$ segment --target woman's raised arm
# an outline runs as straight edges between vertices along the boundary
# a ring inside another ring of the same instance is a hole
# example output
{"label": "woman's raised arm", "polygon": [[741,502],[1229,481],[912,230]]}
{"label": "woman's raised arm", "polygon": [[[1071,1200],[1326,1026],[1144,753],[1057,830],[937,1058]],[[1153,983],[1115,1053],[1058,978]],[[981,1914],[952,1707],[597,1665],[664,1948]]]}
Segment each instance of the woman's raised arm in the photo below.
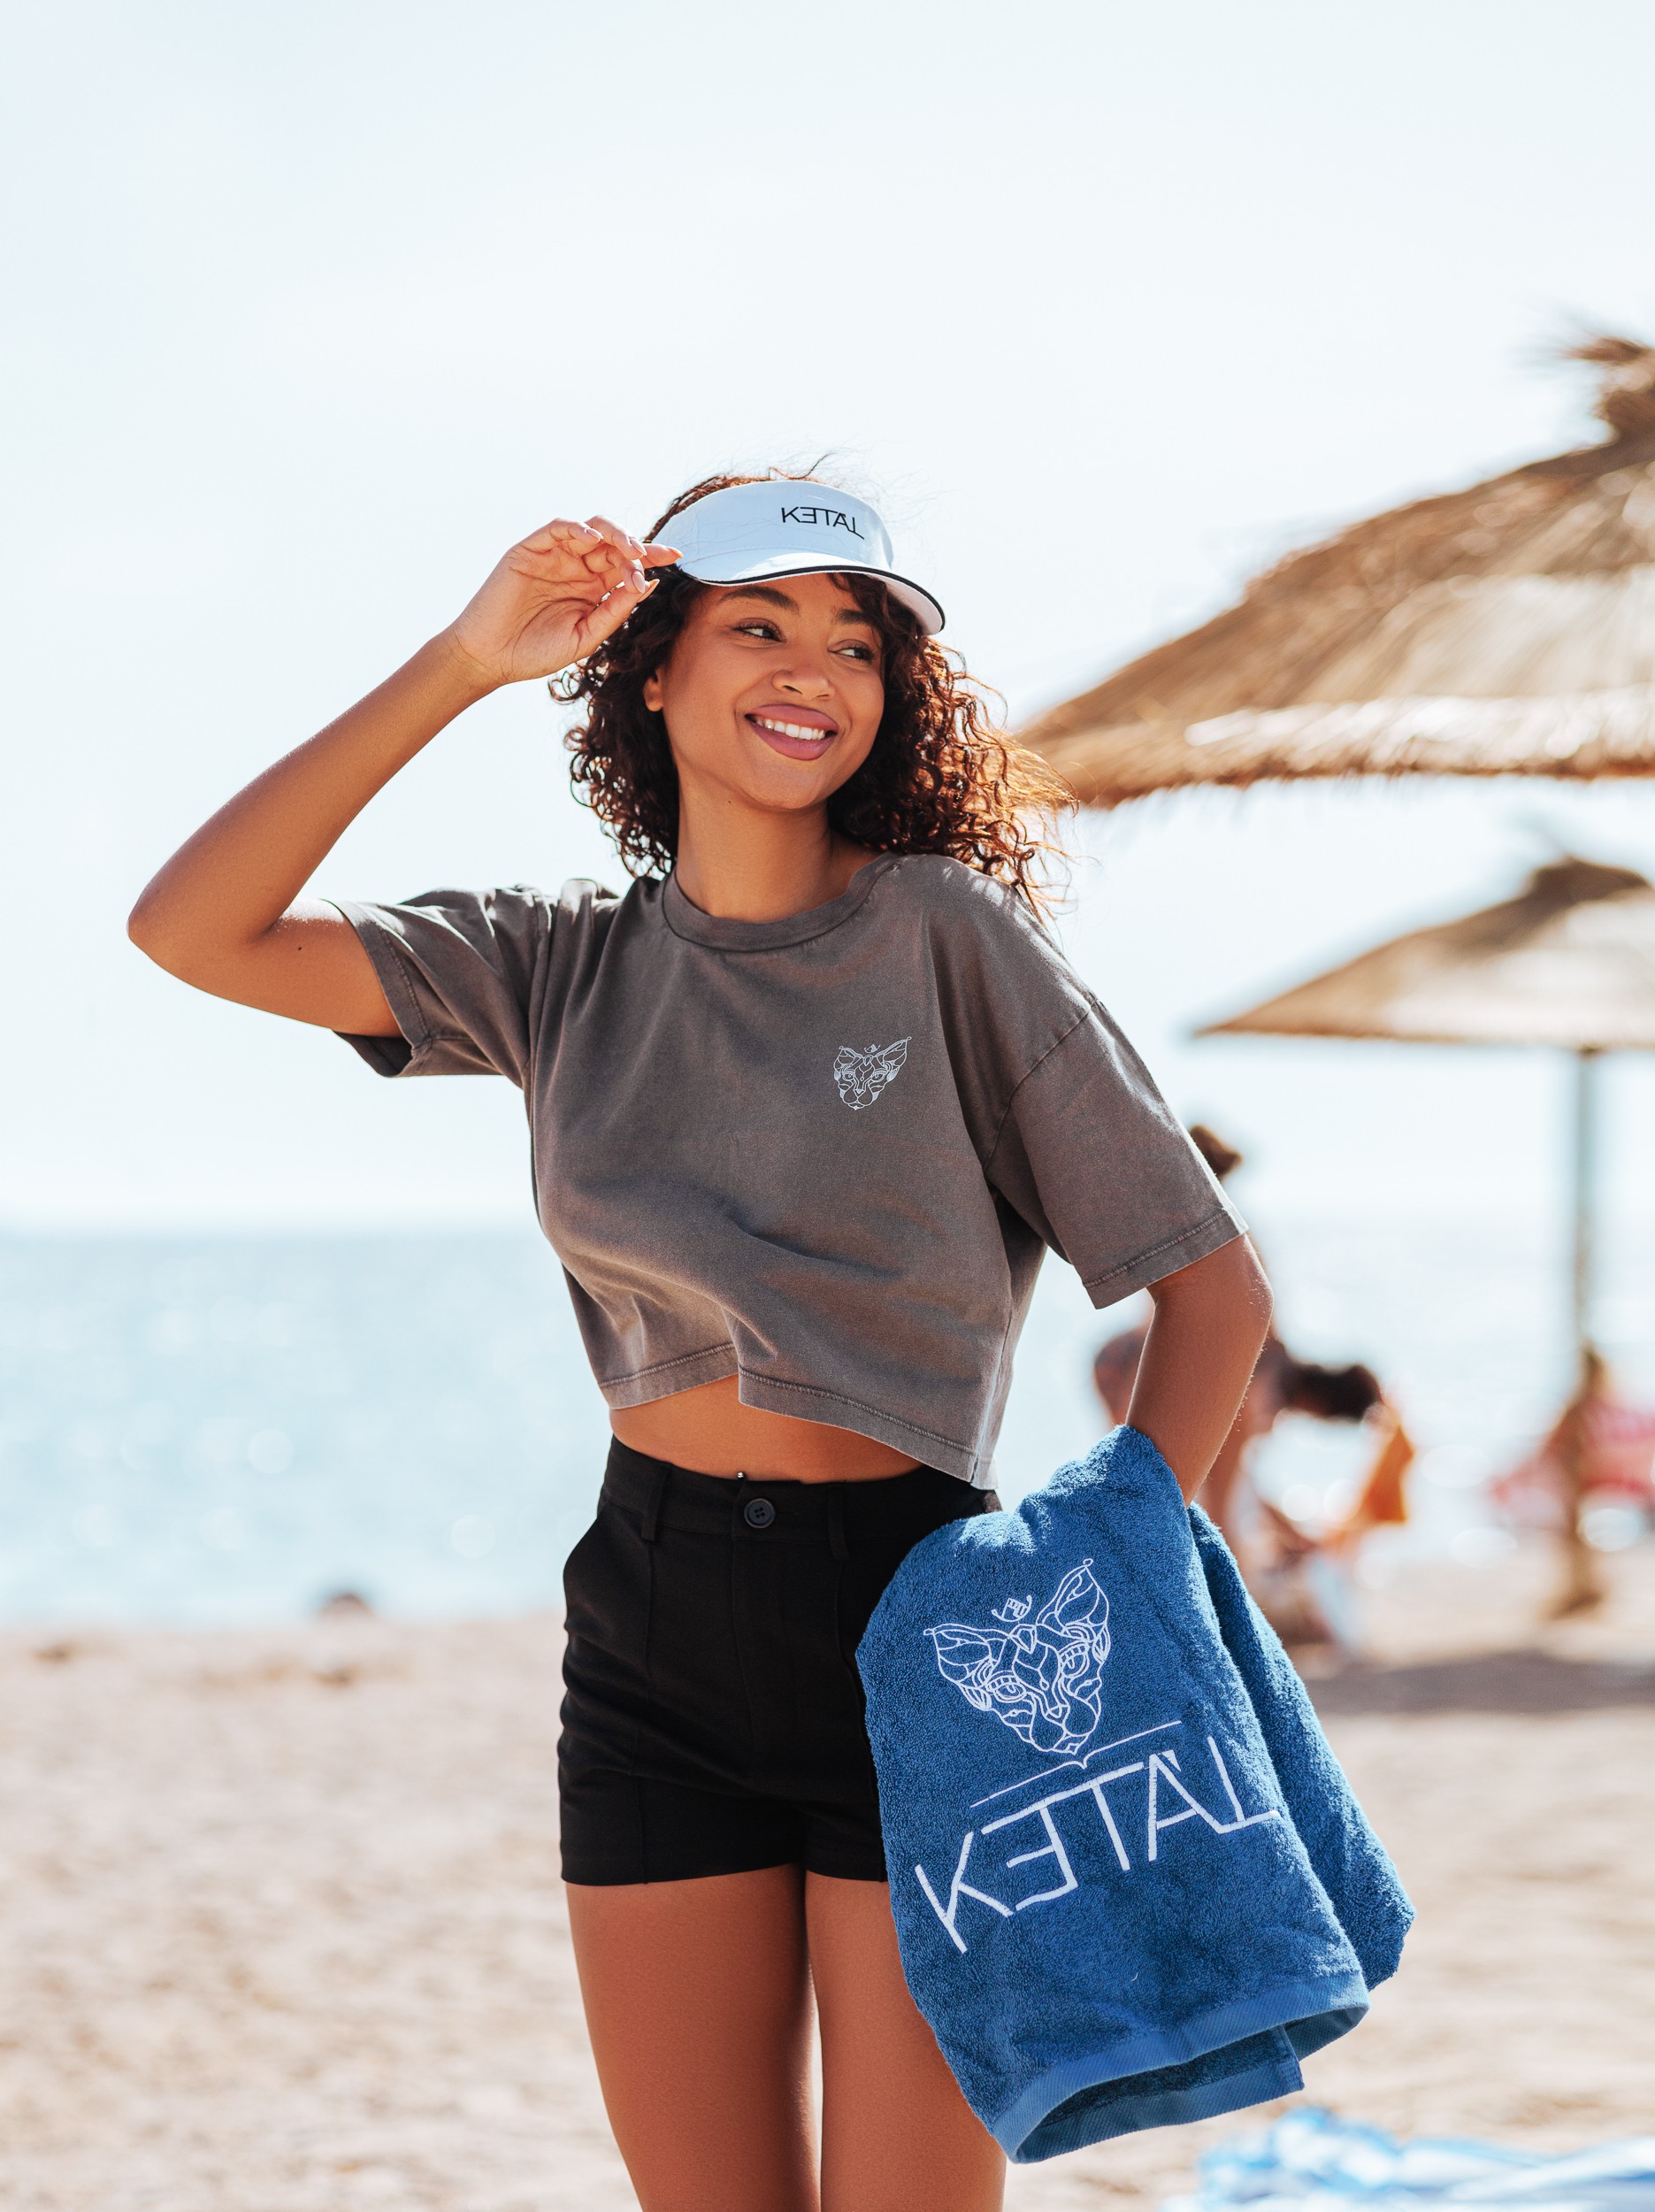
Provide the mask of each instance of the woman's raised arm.
{"label": "woman's raised arm", "polygon": [[551,674],[594,650],[653,588],[642,571],[676,557],[670,547],[645,545],[601,516],[586,524],[557,519],[509,551],[456,621],[344,715],[239,791],[172,856],[141,895],[127,925],[132,941],[161,966],[202,990],[263,1010],[355,1034],[395,1034],[396,1024],[356,933],[331,906],[299,895],[340,836],[376,793],[464,708],[503,684]]}

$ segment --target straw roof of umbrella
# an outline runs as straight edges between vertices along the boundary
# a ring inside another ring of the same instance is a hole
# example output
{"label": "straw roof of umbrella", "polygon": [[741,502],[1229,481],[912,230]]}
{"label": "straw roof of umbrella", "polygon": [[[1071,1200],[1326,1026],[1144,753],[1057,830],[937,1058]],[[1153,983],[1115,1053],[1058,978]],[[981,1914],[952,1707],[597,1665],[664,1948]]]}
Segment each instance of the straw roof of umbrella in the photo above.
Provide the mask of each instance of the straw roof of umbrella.
{"label": "straw roof of umbrella", "polygon": [[1133,661],[1092,690],[1050,710],[1022,733],[1091,803],[1110,805],[1160,789],[1199,783],[1242,786],[1261,780],[1379,773],[1531,774],[1577,778],[1655,774],[1655,347],[1605,335],[1569,349],[1601,372],[1597,411],[1610,434],[1603,441],[1366,520],[1278,563],[1253,583],[1237,603],[1196,630]]}
{"label": "straw roof of umbrella", "polygon": [[1537,869],[1515,897],[1460,919],[1406,934],[1230,1019],[1209,1026],[1202,1034],[1271,1034],[1554,1047],[1581,1052],[1655,1048],[1655,887],[1634,871],[1570,857]]}

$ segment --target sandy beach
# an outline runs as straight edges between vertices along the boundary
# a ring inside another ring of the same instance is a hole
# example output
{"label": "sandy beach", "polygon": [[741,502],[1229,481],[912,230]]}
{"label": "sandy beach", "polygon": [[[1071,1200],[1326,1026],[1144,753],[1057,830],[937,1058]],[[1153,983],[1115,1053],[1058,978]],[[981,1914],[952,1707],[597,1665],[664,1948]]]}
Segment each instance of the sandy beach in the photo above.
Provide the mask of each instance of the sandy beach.
{"label": "sandy beach", "polygon": [[[0,2193],[8,2212],[315,2212],[373,2205],[475,2212],[606,2212],[634,2202],[609,2139],[584,2037],[555,1864],[556,1622],[547,1619],[438,1626],[333,1617],[258,1634],[10,1634],[0,1641],[0,1762],[6,1806],[0,1906]],[[1413,1892],[1421,1915],[1401,1972],[1362,2029],[1309,2065],[1308,2093],[1358,2118],[1404,2131],[1476,2131],[1540,2149],[1649,2127],[1655,2114],[1655,1902],[1647,1843],[1655,1822],[1655,1563],[1646,1551],[1614,1560],[1613,1601],[1591,1621],[1536,1628],[1548,1562],[1532,1554],[1498,1570],[1429,1569],[1371,1601],[1380,1663],[1318,1686],[1329,1732]],[[1012,2176],[1008,2203],[1027,2210],[1154,2200],[1187,2182],[1198,2152],[1248,2119],[1145,2135]]]}

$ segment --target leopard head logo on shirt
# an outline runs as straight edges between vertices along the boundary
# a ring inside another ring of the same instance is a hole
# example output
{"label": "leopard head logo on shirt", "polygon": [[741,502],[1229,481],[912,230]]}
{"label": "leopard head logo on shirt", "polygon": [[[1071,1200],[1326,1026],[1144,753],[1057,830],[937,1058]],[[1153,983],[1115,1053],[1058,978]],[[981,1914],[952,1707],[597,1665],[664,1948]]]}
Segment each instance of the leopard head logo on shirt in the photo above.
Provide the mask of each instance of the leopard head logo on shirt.
{"label": "leopard head logo on shirt", "polygon": [[860,1110],[874,1103],[905,1064],[909,1038],[901,1039],[882,1048],[871,1045],[862,1050],[844,1044],[839,1047],[831,1070],[840,1099],[854,1110]]}

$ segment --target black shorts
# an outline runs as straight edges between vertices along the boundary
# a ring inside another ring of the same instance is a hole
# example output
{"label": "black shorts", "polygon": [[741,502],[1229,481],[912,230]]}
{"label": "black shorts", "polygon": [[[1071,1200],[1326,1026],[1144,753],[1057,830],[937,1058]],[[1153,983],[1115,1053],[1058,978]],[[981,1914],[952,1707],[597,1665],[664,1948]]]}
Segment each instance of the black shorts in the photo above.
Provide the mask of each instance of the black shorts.
{"label": "black shorts", "polygon": [[795,1863],[821,1874],[874,1881],[885,1878],[874,1770],[854,1652],[875,1604],[912,1544],[945,1523],[995,1508],[996,1497],[931,1468],[875,1481],[818,1484],[708,1477],[613,1444],[596,1517],[565,1567],[567,1640],[559,1764],[563,1878],[576,1885],[610,1886],[696,1878]]}

